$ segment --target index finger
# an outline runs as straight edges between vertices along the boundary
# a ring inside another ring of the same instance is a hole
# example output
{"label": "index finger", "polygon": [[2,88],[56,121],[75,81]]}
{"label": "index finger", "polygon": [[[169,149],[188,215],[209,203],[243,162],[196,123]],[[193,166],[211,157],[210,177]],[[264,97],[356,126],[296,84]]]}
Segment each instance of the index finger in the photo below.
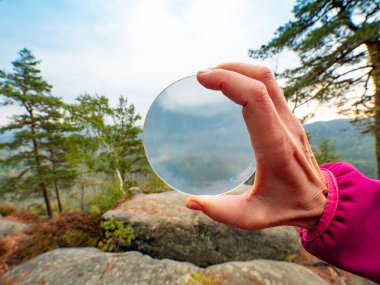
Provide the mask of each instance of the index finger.
{"label": "index finger", "polygon": [[278,84],[271,70],[267,66],[254,65],[246,63],[236,63],[232,62],[226,63],[214,67],[228,70],[236,72],[256,80],[258,80],[264,83],[273,102],[276,108],[279,113],[280,117],[283,115],[288,116],[290,112],[289,108],[286,101],[282,90]]}
{"label": "index finger", "polygon": [[266,148],[271,147],[279,143],[282,138],[282,132],[279,130],[282,126],[277,112],[264,84],[259,81],[235,72],[223,69],[215,69],[197,73],[197,79],[204,87],[215,90],[219,90],[230,99],[243,107],[243,114],[256,153],[256,157],[258,154],[256,151],[259,148]]}

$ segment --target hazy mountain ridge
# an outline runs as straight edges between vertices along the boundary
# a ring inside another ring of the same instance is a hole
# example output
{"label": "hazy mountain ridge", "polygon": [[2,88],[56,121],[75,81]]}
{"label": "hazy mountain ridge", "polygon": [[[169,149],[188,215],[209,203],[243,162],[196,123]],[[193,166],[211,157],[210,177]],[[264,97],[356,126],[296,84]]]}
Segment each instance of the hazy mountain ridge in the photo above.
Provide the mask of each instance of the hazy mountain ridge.
{"label": "hazy mountain ridge", "polygon": [[339,120],[321,121],[305,125],[305,129],[311,135],[311,143],[313,150],[318,151],[318,145],[323,138],[328,138],[331,143],[336,147],[335,154],[339,155],[342,161],[350,162],[367,176],[374,178],[376,177],[376,167],[375,150],[374,137],[370,134],[363,135],[358,127],[353,126],[350,119],[337,119]]}
{"label": "hazy mountain ridge", "polygon": [[[374,143],[374,138],[371,134],[362,135],[361,130],[357,128],[350,123],[351,119],[338,119],[340,120],[321,121],[305,125],[305,129],[311,135],[311,143],[313,150],[318,151],[318,145],[323,138],[327,137],[336,148],[335,153],[339,155],[342,161],[346,161],[352,163],[366,175],[375,178],[376,176],[376,165]],[[12,134],[7,133],[5,134],[0,134],[0,142],[8,142],[12,139]],[[0,157],[4,157],[6,151],[0,152]]]}

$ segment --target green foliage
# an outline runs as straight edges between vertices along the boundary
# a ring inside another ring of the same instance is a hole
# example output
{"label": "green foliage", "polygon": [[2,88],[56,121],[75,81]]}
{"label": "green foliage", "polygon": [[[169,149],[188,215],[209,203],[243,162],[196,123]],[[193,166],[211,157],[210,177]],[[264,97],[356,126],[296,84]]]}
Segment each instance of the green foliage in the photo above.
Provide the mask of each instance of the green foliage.
{"label": "green foliage", "polygon": [[140,187],[143,191],[143,192],[148,194],[151,193],[158,193],[162,192],[167,191],[170,189],[156,174],[153,174],[147,181],[140,185]]}
{"label": "green foliage", "polygon": [[132,243],[135,238],[133,226],[125,225],[121,222],[116,220],[109,220],[102,222],[101,227],[103,231],[104,237],[98,242],[98,246],[101,250],[111,252],[117,252],[121,248],[125,249],[130,247]]}
{"label": "green foliage", "polygon": [[101,213],[103,213],[111,209],[116,203],[118,201],[123,198],[123,194],[115,187],[109,187],[95,194],[88,198],[88,204],[89,204],[93,207],[97,207]]}
{"label": "green foliage", "polygon": [[[256,50],[250,50],[250,56],[256,58],[266,58],[279,53],[285,48],[294,51],[300,58],[302,66],[291,69],[287,69],[280,75],[288,80],[285,90],[286,96],[297,106],[313,99],[320,101],[328,101],[339,96],[341,103],[349,103],[346,97],[349,90],[357,90],[358,86],[365,87],[366,92],[353,103],[370,107],[366,103],[373,100],[373,93],[367,90],[368,78],[375,76],[374,71],[376,60],[369,55],[372,48],[376,53],[380,52],[378,45],[379,31],[379,0],[368,1],[324,0],[312,0],[304,1],[298,0],[293,9],[294,19],[278,29],[274,38],[267,44]],[[354,19],[355,15],[360,15],[360,19]]]}
{"label": "green foliage", "polygon": [[315,157],[318,163],[321,164],[332,162],[336,162],[340,160],[339,156],[335,154],[336,148],[330,141],[329,139],[325,137],[322,140],[318,145],[318,151],[314,152],[315,153]]}
{"label": "green foliage", "polygon": [[102,213],[102,212],[99,207],[95,205],[91,205],[89,212],[94,215],[101,215]]}
{"label": "green foliage", "polygon": [[17,212],[17,208],[11,203],[3,203],[1,204],[0,205],[0,213],[2,216],[6,216],[11,215]]}
{"label": "green foliage", "polygon": [[286,80],[285,93],[287,98],[297,107],[311,100],[322,102],[334,101],[340,108],[355,108],[356,115],[365,117],[374,115],[374,95],[380,87],[380,67],[378,63],[380,59],[380,44],[379,40],[380,28],[380,0],[357,0],[353,1],[343,0],[298,0],[293,9],[294,19],[279,28],[271,41],[257,50],[250,50],[249,55],[254,58],[264,59],[278,54],[284,50],[290,50],[299,56],[300,66],[286,69],[278,75]]}
{"label": "green foliage", "polygon": [[139,115],[135,114],[135,109],[133,104],[129,104],[125,97],[120,96],[117,106],[113,109],[109,104],[109,100],[104,96],[92,96],[85,94],[76,98],[80,105],[71,106],[71,118],[78,128],[81,128],[93,141],[98,146],[96,163],[90,165],[95,169],[108,175],[115,181],[115,185],[123,194],[130,181],[130,174],[145,172],[146,166],[146,161],[140,136],[141,132],[141,128],[136,126],[136,122],[141,119]]}

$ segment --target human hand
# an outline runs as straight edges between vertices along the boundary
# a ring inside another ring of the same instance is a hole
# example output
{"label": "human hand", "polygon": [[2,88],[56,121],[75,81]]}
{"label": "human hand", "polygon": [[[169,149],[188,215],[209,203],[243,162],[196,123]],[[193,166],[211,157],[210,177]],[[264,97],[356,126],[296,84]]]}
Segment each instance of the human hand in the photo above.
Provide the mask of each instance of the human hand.
{"label": "human hand", "polygon": [[209,70],[198,72],[197,79],[204,87],[215,90],[219,90],[230,99],[243,107],[242,112],[251,140],[257,161],[255,180],[252,190],[248,193],[240,195],[232,195],[212,196],[206,195],[189,197],[185,203],[188,208],[201,211],[215,220],[225,224],[251,230],[255,230],[282,225],[292,225],[310,229],[316,226],[323,212],[326,201],[327,187],[322,174],[315,159],[302,124],[290,111],[286,103],[282,90],[278,85],[271,71],[265,67],[239,63],[226,63]]}

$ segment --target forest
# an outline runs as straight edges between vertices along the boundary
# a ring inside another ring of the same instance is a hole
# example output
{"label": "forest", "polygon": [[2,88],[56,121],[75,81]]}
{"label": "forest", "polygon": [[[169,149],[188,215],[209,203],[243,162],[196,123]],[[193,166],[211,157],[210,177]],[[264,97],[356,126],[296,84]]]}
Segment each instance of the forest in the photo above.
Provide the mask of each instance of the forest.
{"label": "forest", "polygon": [[[19,56],[13,63],[13,72],[1,74],[1,92],[2,96],[1,107],[17,106],[18,114],[12,116],[7,124],[1,127],[0,146],[1,167],[0,178],[0,194],[8,200],[28,200],[33,207],[33,198],[43,198],[43,207],[41,211],[51,217],[53,213],[73,209],[89,210],[99,212],[107,210],[119,199],[127,194],[130,187],[145,184],[147,191],[161,191],[164,186],[152,172],[145,157],[141,136],[142,130],[138,123],[141,118],[135,111],[134,105],[124,96],[119,97],[116,106],[111,106],[106,96],[85,94],[78,96],[75,104],[66,104],[58,97],[51,94],[52,86],[44,80],[39,67],[39,62],[28,49],[21,49]],[[35,207],[40,203],[34,202]]]}

